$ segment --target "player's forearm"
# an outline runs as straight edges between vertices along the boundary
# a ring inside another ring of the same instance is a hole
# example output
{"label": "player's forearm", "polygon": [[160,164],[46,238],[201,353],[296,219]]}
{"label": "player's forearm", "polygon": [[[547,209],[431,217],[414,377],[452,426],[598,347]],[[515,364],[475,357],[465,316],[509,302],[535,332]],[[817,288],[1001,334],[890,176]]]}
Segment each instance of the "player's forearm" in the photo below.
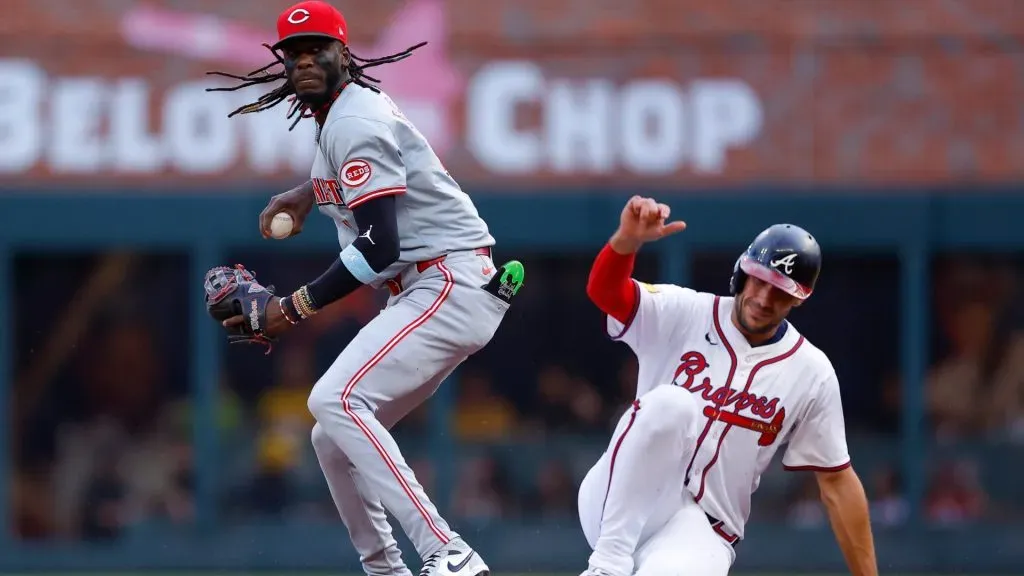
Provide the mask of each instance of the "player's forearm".
{"label": "player's forearm", "polygon": [[610,243],[604,247],[595,260],[590,273],[587,286],[587,295],[602,312],[623,323],[628,323],[636,307],[638,297],[635,286],[631,279],[635,258],[635,253],[620,253]]}
{"label": "player's forearm", "polygon": [[313,181],[308,179],[306,182],[296,187],[292,190],[297,197],[297,201],[293,203],[293,209],[301,213],[296,215],[300,217],[308,214],[316,203]]}
{"label": "player's forearm", "polygon": [[642,246],[643,242],[638,239],[629,237],[617,231],[609,240],[608,245],[617,253],[621,255],[634,255]]}
{"label": "player's forearm", "polygon": [[853,576],[876,576],[878,572],[871,528],[868,502],[864,489],[858,477],[851,467],[839,473],[819,473],[819,482],[822,500],[827,509],[834,534]]}
{"label": "player's forearm", "polygon": [[400,252],[394,196],[383,196],[362,204],[353,210],[360,235],[343,251],[326,272],[284,300],[283,305],[290,320],[297,321],[346,296],[364,285],[376,281],[379,275],[399,258]]}

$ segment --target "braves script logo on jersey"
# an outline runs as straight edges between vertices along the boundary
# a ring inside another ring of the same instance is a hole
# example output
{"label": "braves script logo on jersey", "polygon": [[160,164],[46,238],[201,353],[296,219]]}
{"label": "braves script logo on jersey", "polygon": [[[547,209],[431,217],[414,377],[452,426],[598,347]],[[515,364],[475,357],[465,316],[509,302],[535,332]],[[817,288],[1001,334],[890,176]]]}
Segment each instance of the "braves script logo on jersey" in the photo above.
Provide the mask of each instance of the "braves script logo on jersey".
{"label": "braves script logo on jersey", "polygon": [[355,159],[347,162],[343,165],[340,171],[340,177],[342,182],[347,186],[351,188],[355,188],[364,184],[370,179],[372,172],[370,165],[367,161],[360,159]]}
{"label": "braves script logo on jersey", "polygon": [[313,178],[312,183],[315,199],[317,205],[345,205],[341,195],[341,190],[337,180],[329,179]]}
{"label": "braves script logo on jersey", "polygon": [[[785,418],[785,407],[779,407],[780,399],[767,397],[744,391],[731,389],[724,386],[714,387],[709,376],[697,379],[709,366],[706,357],[699,352],[691,351],[682,355],[674,377],[674,382],[691,393],[698,394],[706,401],[714,405],[704,406],[703,413],[706,418],[720,421],[759,433],[758,446],[769,446],[777,440]],[[751,415],[768,420],[762,420],[741,414],[746,409]]]}

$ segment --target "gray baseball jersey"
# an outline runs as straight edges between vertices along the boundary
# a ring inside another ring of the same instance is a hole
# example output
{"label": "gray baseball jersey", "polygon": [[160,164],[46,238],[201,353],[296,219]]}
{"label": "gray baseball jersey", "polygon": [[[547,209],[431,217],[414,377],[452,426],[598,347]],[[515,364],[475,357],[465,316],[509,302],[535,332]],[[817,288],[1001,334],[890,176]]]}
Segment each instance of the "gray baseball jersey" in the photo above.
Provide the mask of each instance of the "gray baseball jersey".
{"label": "gray baseball jersey", "polygon": [[[347,247],[359,234],[352,210],[370,199],[396,194],[400,258],[380,274],[376,286],[401,273],[401,290],[391,296],[385,309],[360,330],[310,392],[309,407],[317,422],[313,432],[313,444],[331,494],[368,575],[412,576],[402,557],[385,511],[396,518],[424,560],[446,546],[458,545],[459,537],[439,514],[389,432],[390,427],[430,396],[456,367],[491,340],[509,305],[482,288],[497,273],[490,257],[474,250],[495,244],[469,197],[456,185],[426,141],[386,95],[355,85],[348,85],[334,103],[324,123],[312,174],[318,208],[336,222],[340,246]],[[449,569],[452,574],[477,574],[487,567],[480,562]],[[409,265],[445,255],[445,259],[422,269]]]}
{"label": "gray baseball jersey", "polygon": [[425,138],[411,123],[388,95],[351,83],[341,93],[331,108],[321,131],[318,150],[311,172],[317,203],[321,212],[331,217],[338,227],[339,242],[343,248],[355,239],[358,230],[351,210],[364,202],[385,195],[396,195],[400,253],[399,260],[382,272],[376,286],[412,263],[435,258],[447,253],[495,245],[494,239],[469,197],[447,171]]}

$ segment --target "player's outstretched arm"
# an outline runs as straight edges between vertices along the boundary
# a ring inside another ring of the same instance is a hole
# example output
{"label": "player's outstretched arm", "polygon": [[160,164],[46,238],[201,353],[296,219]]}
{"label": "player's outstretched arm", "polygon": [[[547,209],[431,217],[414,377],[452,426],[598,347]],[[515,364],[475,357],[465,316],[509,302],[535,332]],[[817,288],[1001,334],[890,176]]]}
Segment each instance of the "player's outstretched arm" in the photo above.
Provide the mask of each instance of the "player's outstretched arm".
{"label": "player's outstretched arm", "polygon": [[816,473],[822,501],[827,509],[833,531],[853,576],[876,576],[878,572],[870,521],[868,501],[862,483],[851,466],[839,471],[824,471]]}
{"label": "player's outstretched arm", "polygon": [[587,290],[588,296],[601,311],[622,323],[628,323],[637,307],[636,288],[631,279],[636,253],[644,243],[658,239],[683,230],[687,224],[680,221],[665,224],[671,210],[667,205],[657,203],[653,199],[634,196],[627,203],[620,216],[620,225],[594,262],[588,281]]}

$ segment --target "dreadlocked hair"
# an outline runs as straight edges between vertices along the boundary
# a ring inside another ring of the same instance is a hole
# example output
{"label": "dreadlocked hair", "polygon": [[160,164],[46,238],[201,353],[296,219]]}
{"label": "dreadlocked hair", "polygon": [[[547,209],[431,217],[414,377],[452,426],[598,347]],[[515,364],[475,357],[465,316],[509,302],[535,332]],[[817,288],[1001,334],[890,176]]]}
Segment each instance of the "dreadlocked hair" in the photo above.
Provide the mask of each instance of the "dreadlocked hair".
{"label": "dreadlocked hair", "polygon": [[[243,76],[217,71],[211,71],[206,74],[224,77],[240,81],[237,85],[229,87],[206,88],[206,92],[236,91],[252,86],[284,81],[281,85],[260,97],[254,102],[242,106],[227,114],[229,118],[239,114],[257,113],[274,107],[286,100],[292,103],[286,118],[294,120],[289,128],[290,131],[304,118],[308,118],[314,116],[314,111],[296,98],[295,90],[287,76],[284,59],[278,51],[269,44],[263,44],[271,53],[275,60],[267,65]],[[365,69],[402,60],[412,55],[414,51],[426,45],[428,42],[421,42],[400,52],[379,58],[363,59],[350,52],[350,61],[347,68],[351,82],[379,93],[380,80],[365,73]],[[283,68],[279,71],[271,73],[271,69],[279,65]]]}

